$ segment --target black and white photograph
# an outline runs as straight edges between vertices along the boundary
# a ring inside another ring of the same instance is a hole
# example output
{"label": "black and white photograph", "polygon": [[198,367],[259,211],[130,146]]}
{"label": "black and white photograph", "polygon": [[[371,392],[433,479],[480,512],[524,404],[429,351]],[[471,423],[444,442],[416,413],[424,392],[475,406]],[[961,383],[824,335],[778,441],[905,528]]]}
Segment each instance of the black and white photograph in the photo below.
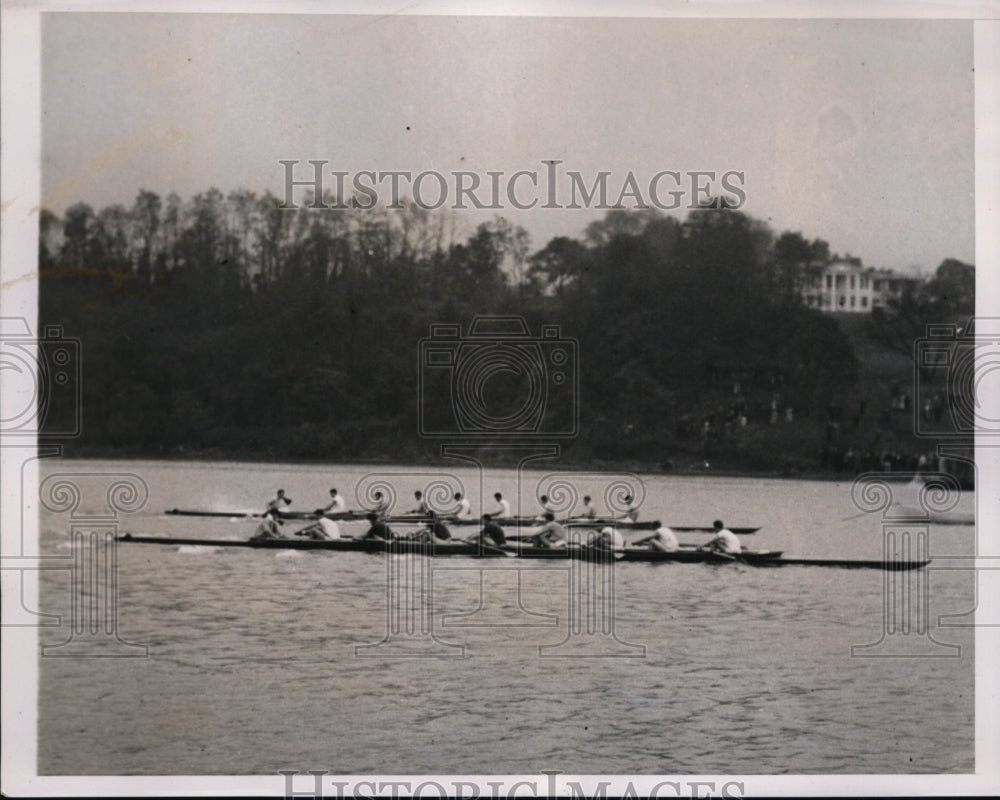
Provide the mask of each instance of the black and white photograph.
{"label": "black and white photograph", "polygon": [[689,3],[680,8],[612,4],[98,3],[2,3],[2,204],[0,333],[3,629],[2,787],[4,796],[545,797],[707,797],[997,794],[1000,615],[1000,293],[997,276],[1000,193],[1000,17],[995,3],[860,4]]}

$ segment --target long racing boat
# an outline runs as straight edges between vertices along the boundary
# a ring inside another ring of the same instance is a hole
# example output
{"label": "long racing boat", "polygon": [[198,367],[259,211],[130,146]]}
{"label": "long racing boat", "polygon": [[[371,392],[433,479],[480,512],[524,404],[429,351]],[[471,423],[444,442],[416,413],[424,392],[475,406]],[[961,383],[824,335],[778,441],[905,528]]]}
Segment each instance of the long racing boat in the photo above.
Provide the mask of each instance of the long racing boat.
{"label": "long racing boat", "polygon": [[671,552],[639,547],[627,547],[617,550],[609,550],[591,546],[539,547],[524,543],[513,543],[500,547],[462,541],[432,542],[408,539],[381,540],[344,538],[329,540],[316,540],[307,538],[227,539],[209,539],[136,535],[127,533],[117,537],[117,542],[175,546],[197,546],[280,550],[284,549],[385,554],[416,554],[435,557],[508,558],[541,559],[577,559],[624,562],[739,563],[757,566],[774,566],[793,565],[883,569],[897,571],[917,569],[928,565],[931,560],[893,561],[841,559],[784,558],[782,551],[764,550],[744,550],[738,554],[727,554],[685,546]]}

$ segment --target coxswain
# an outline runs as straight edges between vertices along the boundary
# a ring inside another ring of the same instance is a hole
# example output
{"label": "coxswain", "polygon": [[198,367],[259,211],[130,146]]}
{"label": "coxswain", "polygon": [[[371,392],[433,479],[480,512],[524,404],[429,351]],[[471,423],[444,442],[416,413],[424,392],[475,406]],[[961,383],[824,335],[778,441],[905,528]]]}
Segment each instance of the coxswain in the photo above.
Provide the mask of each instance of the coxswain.
{"label": "coxswain", "polygon": [[339,495],[337,488],[330,488],[329,493],[331,499],[327,506],[320,510],[320,515],[329,513],[336,514],[343,513],[346,509],[345,503],[342,496]]}
{"label": "coxswain", "polygon": [[374,512],[369,512],[366,517],[370,524],[370,528],[362,538],[362,540],[376,540],[389,541],[394,538],[394,534],[383,519],[379,515]]}
{"label": "coxswain", "polygon": [[545,524],[539,532],[532,537],[532,541],[539,547],[549,548],[566,547],[566,536],[563,526],[556,522],[554,513],[549,511],[544,514]]}
{"label": "coxswain", "polygon": [[250,540],[273,539],[286,539],[279,526],[283,525],[282,520],[278,519],[277,512],[269,510],[257,528]]}
{"label": "coxswain", "polygon": [[292,504],[292,499],[285,496],[285,490],[279,489],[275,498],[268,502],[266,508],[266,512],[279,512],[283,510],[285,506]]}
{"label": "coxswain", "polygon": [[508,501],[504,499],[501,493],[498,492],[494,494],[494,498],[498,505],[498,510],[491,516],[502,519],[506,519],[510,517],[510,505]]}
{"label": "coxswain", "polygon": [[295,532],[295,536],[301,536],[316,540],[333,540],[342,538],[337,523],[330,519],[321,516],[320,519],[305,528]]}
{"label": "coxswain", "polygon": [[675,534],[669,527],[661,527],[649,536],[639,539],[634,542],[635,547],[647,544],[650,549],[668,552],[679,550],[679,543]]}
{"label": "coxswain", "polygon": [[723,553],[730,555],[738,555],[742,550],[742,546],[740,541],[736,535],[730,530],[726,529],[722,521],[717,520],[713,522],[713,527],[715,534],[714,538],[698,549],[703,551],[708,550]]}
{"label": "coxswain", "polygon": [[582,516],[586,518],[592,519],[596,517],[596,511],[592,504],[591,497],[588,495],[583,498],[584,506]]}
{"label": "coxswain", "polygon": [[424,516],[428,515],[430,510],[429,507],[423,497],[421,490],[415,490],[414,496],[417,503],[417,507],[406,513]]}
{"label": "coxswain", "polygon": [[464,498],[461,492],[456,492],[454,496],[455,501],[459,503],[459,507],[456,513],[456,518],[462,520],[468,520],[472,518],[471,510],[471,506],[467,498]]}
{"label": "coxswain", "polygon": [[492,518],[491,514],[484,514],[481,519],[483,527],[479,535],[479,539],[482,544],[490,545],[499,547],[506,544],[506,537],[503,530]]}

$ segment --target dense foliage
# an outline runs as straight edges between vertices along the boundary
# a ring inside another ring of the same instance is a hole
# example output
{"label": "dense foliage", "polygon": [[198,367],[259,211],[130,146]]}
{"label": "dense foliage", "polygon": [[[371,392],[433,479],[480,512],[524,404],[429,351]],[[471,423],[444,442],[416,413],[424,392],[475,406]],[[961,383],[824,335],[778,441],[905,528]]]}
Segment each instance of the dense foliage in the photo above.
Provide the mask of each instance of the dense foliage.
{"label": "dense foliage", "polygon": [[[437,450],[418,431],[420,346],[433,324],[460,323],[464,332],[477,314],[523,315],[534,336],[548,323],[578,342],[579,396],[549,387],[546,423],[577,406],[580,435],[564,442],[564,452],[575,460],[660,462],[709,457],[740,467],[768,468],[795,437],[771,424],[774,410],[819,422],[832,398],[847,403],[857,374],[856,358],[834,319],[803,307],[796,286],[826,246],[789,232],[778,238],[762,223],[734,209],[693,209],[684,222],[653,212],[611,210],[578,240],[559,236],[532,254],[527,233],[499,217],[459,241],[451,217],[409,206],[401,210],[281,210],[274,196],[210,190],[186,202],[141,191],[132,207],[112,206],[97,212],[83,204],[41,218],[41,320],[81,339],[83,346],[83,435],[75,444],[81,451],[107,448],[127,455],[201,453],[268,458],[430,458]],[[500,377],[485,387],[501,404],[519,379]]]}

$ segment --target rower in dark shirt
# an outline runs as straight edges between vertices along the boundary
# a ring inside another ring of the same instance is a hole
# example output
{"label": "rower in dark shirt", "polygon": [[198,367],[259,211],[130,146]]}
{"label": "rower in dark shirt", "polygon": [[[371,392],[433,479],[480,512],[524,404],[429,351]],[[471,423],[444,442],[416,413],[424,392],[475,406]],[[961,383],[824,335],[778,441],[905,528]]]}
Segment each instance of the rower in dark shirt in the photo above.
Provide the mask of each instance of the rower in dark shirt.
{"label": "rower in dark shirt", "polygon": [[502,528],[496,523],[492,521],[492,516],[485,513],[482,517],[483,527],[480,533],[480,541],[484,544],[496,546],[502,546],[506,544],[506,537]]}
{"label": "rower in dark shirt", "polygon": [[372,539],[377,540],[391,541],[395,536],[384,520],[374,513],[367,513],[366,518],[370,523],[370,528],[362,538],[364,540]]}
{"label": "rower in dark shirt", "polygon": [[446,541],[452,538],[451,533],[447,526],[438,519],[434,511],[429,511],[430,520],[427,524],[426,530],[432,536],[434,540],[439,540]]}

